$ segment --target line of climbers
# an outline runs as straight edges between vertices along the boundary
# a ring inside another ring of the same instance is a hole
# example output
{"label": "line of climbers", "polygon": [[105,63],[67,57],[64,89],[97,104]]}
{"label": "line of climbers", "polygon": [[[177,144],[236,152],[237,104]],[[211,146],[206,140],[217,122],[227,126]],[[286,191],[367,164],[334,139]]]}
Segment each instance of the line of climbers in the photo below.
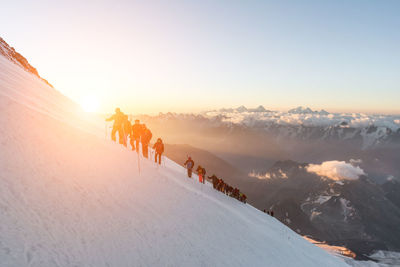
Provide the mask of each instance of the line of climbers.
{"label": "line of climbers", "polygon": [[[118,131],[119,143],[127,147],[129,136],[131,146],[133,151],[139,152],[139,145],[141,142],[142,149],[142,153],[145,158],[148,158],[148,149],[150,142],[152,138],[152,132],[147,128],[145,124],[140,124],[140,120],[135,120],[134,125],[130,122],[127,115],[121,112],[120,108],[115,108],[115,114],[105,120],[108,121],[114,121],[111,134],[111,137],[114,142],[116,142],[116,135]],[[164,145],[161,138],[158,138],[156,143],[152,146],[155,151],[155,162],[161,165],[162,154],[164,153]]]}
{"label": "line of climbers", "polygon": [[[212,176],[208,176],[208,179],[212,180],[213,188],[219,191],[244,203],[246,203],[247,196],[241,192],[238,188],[234,188],[223,181],[223,179],[219,179],[214,173]],[[184,165],[187,169],[187,174],[190,179],[191,179],[194,166],[195,165],[193,159],[189,156]],[[198,168],[197,167],[196,171],[199,177],[199,182],[204,184],[206,179],[206,172],[205,168],[198,164]]]}
{"label": "line of climbers", "polygon": [[[129,116],[121,112],[120,108],[115,108],[115,114],[105,120],[107,121],[114,121],[111,134],[112,141],[116,142],[116,135],[118,132],[119,143],[127,147],[129,137],[132,148],[132,151],[139,153],[139,145],[141,142],[143,156],[148,159],[148,147],[152,138],[152,132],[147,128],[145,124],[140,124],[140,120],[135,120],[133,126],[127,117]],[[246,203],[247,196],[238,189],[234,188],[223,181],[223,179],[220,179],[214,174],[208,177],[212,182],[213,188],[221,192],[242,202]],[[164,152],[164,145],[160,137],[158,138],[156,143],[152,146],[155,152],[155,162],[161,165],[161,159]],[[188,158],[184,165],[187,169],[187,175],[191,179],[193,170],[195,164],[191,157]],[[205,184],[206,176],[206,172],[205,168],[199,165],[196,171],[199,178],[199,182]]]}
{"label": "line of climbers", "polygon": [[266,209],[264,209],[263,212],[266,213],[271,216],[274,217],[274,211],[270,210],[266,211]]}

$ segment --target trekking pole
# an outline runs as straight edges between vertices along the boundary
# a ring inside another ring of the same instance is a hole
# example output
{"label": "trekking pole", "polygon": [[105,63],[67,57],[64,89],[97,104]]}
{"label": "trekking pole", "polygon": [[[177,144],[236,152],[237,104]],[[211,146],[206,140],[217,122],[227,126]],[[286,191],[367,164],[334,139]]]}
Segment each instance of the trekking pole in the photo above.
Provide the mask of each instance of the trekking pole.
{"label": "trekking pole", "polygon": [[105,122],[105,141],[107,138],[107,122]]}
{"label": "trekking pole", "polygon": [[141,173],[140,166],[140,160],[139,153],[137,153],[137,157],[138,167],[139,177]]}

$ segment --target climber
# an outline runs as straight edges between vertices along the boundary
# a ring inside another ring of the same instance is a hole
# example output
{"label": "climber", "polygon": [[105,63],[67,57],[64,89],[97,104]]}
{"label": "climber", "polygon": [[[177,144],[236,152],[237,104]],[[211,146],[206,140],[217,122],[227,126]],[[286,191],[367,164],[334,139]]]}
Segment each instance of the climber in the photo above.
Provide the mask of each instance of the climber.
{"label": "climber", "polygon": [[197,173],[199,177],[199,181],[200,183],[204,183],[204,177],[205,173],[204,172],[205,170],[200,164],[196,170]]}
{"label": "climber", "polygon": [[141,137],[142,151],[144,157],[147,158],[148,158],[148,148],[150,141],[152,137],[152,135],[151,131],[147,128],[145,124],[143,124],[142,127]]}
{"label": "climber", "polygon": [[192,170],[194,166],[194,162],[190,156],[189,156],[187,160],[184,164],[185,167],[186,165],[188,177],[191,178],[192,176]]}
{"label": "climber", "polygon": [[124,115],[123,125],[122,125],[124,137],[124,143],[123,143],[126,148],[127,146],[128,141],[127,143],[128,135],[131,139],[132,126],[131,123],[128,118],[128,115]]}
{"label": "climber", "polygon": [[135,122],[132,126],[131,139],[130,141],[132,146],[132,150],[134,150],[136,147],[136,152],[139,152],[139,146],[140,138],[142,134],[142,125],[141,125],[139,120],[135,120]]}
{"label": "climber", "polygon": [[115,110],[115,114],[114,114],[110,117],[106,119],[106,121],[110,121],[114,120],[114,122],[112,130],[111,137],[114,142],[116,141],[116,132],[118,131],[119,138],[119,142],[120,144],[124,144],[124,136],[122,124],[123,124],[125,114],[120,111],[120,108],[116,108]]}
{"label": "climber", "polygon": [[164,145],[161,138],[158,138],[156,143],[153,146],[154,151],[155,149],[155,161],[157,164],[157,156],[158,158],[158,162],[161,166],[161,160],[162,154],[164,151]]}
{"label": "climber", "polygon": [[216,189],[219,179],[218,178],[214,173],[211,177],[209,176],[208,178],[212,180],[213,188]]}

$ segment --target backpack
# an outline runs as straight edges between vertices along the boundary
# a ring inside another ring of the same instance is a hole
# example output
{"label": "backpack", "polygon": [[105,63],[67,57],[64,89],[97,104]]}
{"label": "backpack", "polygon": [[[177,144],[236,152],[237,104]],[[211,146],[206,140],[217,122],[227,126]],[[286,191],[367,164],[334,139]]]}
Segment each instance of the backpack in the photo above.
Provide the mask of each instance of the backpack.
{"label": "backpack", "polygon": [[189,160],[186,165],[188,169],[191,169],[193,166],[193,161]]}

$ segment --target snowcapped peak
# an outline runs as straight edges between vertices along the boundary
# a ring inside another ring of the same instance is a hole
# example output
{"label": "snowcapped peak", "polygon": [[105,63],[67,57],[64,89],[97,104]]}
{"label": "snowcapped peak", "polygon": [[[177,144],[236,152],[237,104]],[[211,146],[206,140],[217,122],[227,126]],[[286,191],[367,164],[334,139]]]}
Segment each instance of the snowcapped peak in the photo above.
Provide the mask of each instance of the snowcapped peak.
{"label": "snowcapped peak", "polygon": [[301,106],[300,106],[296,108],[294,108],[289,110],[288,113],[297,114],[313,114],[314,112],[314,111],[307,107],[305,108]]}
{"label": "snowcapped peak", "polygon": [[236,107],[236,111],[241,113],[242,112],[246,112],[249,110],[243,105],[241,106],[237,108]]}
{"label": "snowcapped peak", "polygon": [[319,115],[328,115],[331,114],[323,109],[317,113],[321,114]]}
{"label": "snowcapped peak", "polygon": [[307,107],[305,108],[301,106],[300,106],[296,108],[294,108],[289,110],[288,113],[293,114],[312,114],[327,115],[330,113],[322,109],[321,111],[313,111],[311,108]]}
{"label": "snowcapped peak", "polygon": [[254,108],[248,108],[243,105],[239,106],[241,107],[235,108],[222,108],[218,110],[219,112],[224,113],[237,113],[252,112],[256,113],[267,112],[271,112],[263,107],[265,106],[259,105],[258,107]]}
{"label": "snowcapped peak", "polygon": [[261,105],[256,108],[250,109],[249,110],[249,111],[254,112],[265,112],[269,111],[265,109],[264,106]]}

